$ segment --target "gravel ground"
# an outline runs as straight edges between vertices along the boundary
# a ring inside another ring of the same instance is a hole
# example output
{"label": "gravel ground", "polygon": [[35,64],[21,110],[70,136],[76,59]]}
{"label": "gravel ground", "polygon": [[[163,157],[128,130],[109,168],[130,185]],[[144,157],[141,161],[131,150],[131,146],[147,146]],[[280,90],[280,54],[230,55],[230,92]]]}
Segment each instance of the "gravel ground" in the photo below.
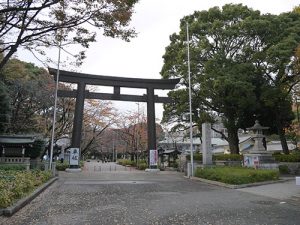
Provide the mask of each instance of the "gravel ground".
{"label": "gravel ground", "polygon": [[[129,224],[142,225],[154,224],[161,225],[167,225],[184,224],[189,225],[200,224],[225,225],[262,224],[279,225],[300,224],[300,202],[284,202],[280,199],[266,197],[246,192],[218,187],[183,178],[183,174],[172,172],[160,172],[156,174],[137,171],[120,170],[111,172],[106,170],[104,165],[101,173],[87,170],[80,173],[72,174],[63,172],[59,174],[59,180],[41,194],[28,205],[11,217],[0,217],[0,225],[7,225],[105,225],[125,225]],[[88,165],[93,169],[93,161]]]}

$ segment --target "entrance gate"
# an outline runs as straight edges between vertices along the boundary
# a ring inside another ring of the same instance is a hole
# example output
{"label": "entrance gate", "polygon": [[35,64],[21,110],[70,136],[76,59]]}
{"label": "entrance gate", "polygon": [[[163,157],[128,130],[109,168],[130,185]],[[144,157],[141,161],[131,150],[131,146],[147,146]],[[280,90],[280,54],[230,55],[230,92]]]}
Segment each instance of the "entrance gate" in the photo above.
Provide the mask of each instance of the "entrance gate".
{"label": "entrance gate", "polygon": [[[156,137],[155,114],[155,103],[168,103],[172,100],[168,97],[160,97],[154,94],[154,89],[167,90],[174,89],[176,84],[179,83],[179,79],[152,79],[130,78],[95,75],[59,70],[59,81],[69,83],[73,83],[77,84],[77,90],[70,91],[64,90],[58,90],[58,97],[67,97],[76,98],[75,111],[73,126],[71,145],[72,148],[80,148],[81,135],[84,106],[84,100],[87,99],[116,100],[122,101],[145,102],[147,103],[147,117],[148,151],[152,149],[156,149]],[[91,85],[108,86],[113,87],[113,94],[105,93],[90,92],[85,89],[87,85]],[[142,96],[136,95],[125,95],[120,93],[120,87],[146,89],[147,94]],[[49,67],[49,73],[54,76],[54,79],[57,80],[57,70]]]}

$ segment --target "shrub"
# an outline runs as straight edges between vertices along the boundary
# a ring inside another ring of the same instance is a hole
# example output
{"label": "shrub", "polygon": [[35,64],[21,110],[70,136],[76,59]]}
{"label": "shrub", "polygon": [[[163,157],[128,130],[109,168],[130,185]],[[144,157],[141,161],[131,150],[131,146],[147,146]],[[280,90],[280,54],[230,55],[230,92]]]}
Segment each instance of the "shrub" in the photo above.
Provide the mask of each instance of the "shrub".
{"label": "shrub", "polygon": [[149,167],[147,165],[146,163],[139,163],[137,168],[140,170],[144,170]]}
{"label": "shrub", "polygon": [[282,174],[289,174],[289,169],[287,165],[279,165],[279,172]]}
{"label": "shrub", "polygon": [[56,164],[56,169],[59,171],[65,171],[69,166],[70,165],[66,162],[64,162],[62,163],[57,161]]}
{"label": "shrub", "polygon": [[[200,153],[194,153],[193,156],[193,160],[198,161],[202,161],[202,154]],[[186,158],[188,160],[190,160],[190,155],[187,155]]]}
{"label": "shrub", "polygon": [[13,198],[13,194],[11,186],[11,183],[0,179],[0,193],[1,191],[0,198],[0,208],[2,208],[7,207],[12,204]]}
{"label": "shrub", "polygon": [[195,171],[195,176],[198,177],[211,180],[218,181],[225,183],[232,184],[244,184],[264,181],[273,180],[277,180],[279,177],[279,172],[275,170],[266,170],[260,169],[256,170],[252,168],[234,167],[214,167],[210,168],[197,168],[196,173]]}
{"label": "shrub", "polygon": [[6,165],[2,164],[1,166],[0,164],[0,170],[9,171],[11,170],[16,171],[21,171],[26,169],[26,167],[22,165]]}
{"label": "shrub", "polygon": [[31,157],[29,158],[34,159],[40,156],[41,156],[41,155],[44,150],[46,146],[46,141],[44,140],[39,139],[35,141],[34,142],[32,146],[33,147],[30,147],[28,151],[25,151],[25,156],[27,157]]}
{"label": "shrub", "polygon": [[213,160],[231,161],[239,161],[243,160],[243,156],[239,154],[222,154],[218,155],[213,155]]}
{"label": "shrub", "polygon": [[51,171],[11,171],[13,170],[7,171],[3,171],[3,169],[0,173],[0,208],[4,208],[10,206],[14,202],[32,191],[38,186],[42,184],[48,180],[51,176]]}
{"label": "shrub", "polygon": [[84,167],[84,161],[82,160],[80,160],[79,165],[80,168]]}
{"label": "shrub", "polygon": [[300,162],[300,154],[298,153],[294,153],[290,154],[287,154],[289,155],[283,154],[273,154],[273,158],[274,157],[276,161],[283,162]]}
{"label": "shrub", "polygon": [[135,166],[135,162],[128,159],[119,159],[118,162],[120,165],[127,166],[125,165]]}

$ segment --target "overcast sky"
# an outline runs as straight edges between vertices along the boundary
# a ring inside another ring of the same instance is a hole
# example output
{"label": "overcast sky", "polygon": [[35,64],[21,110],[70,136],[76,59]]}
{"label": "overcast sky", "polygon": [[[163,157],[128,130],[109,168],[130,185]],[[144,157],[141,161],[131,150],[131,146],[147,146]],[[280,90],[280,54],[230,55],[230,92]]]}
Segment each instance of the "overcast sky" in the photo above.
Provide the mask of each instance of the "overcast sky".
{"label": "overcast sky", "polygon": [[[163,63],[162,57],[165,51],[165,47],[169,45],[169,36],[173,33],[179,31],[179,22],[185,15],[189,15],[198,10],[207,10],[212,7],[217,6],[222,6],[229,3],[241,3],[264,13],[278,14],[282,12],[290,11],[296,6],[300,4],[300,0],[245,0],[241,1],[235,0],[186,0],[140,0],[135,9],[135,13],[132,19],[131,26],[134,27],[139,35],[128,43],[118,39],[99,37],[97,43],[93,43],[87,51],[87,57],[84,63],[78,71],[86,73],[102,75],[156,79],[160,79],[160,73]],[[130,110],[137,110],[137,104],[133,103],[116,102],[115,105],[123,111]],[[161,119],[162,115],[162,104],[156,104],[156,117]],[[143,104],[141,104],[140,109],[142,108]]]}

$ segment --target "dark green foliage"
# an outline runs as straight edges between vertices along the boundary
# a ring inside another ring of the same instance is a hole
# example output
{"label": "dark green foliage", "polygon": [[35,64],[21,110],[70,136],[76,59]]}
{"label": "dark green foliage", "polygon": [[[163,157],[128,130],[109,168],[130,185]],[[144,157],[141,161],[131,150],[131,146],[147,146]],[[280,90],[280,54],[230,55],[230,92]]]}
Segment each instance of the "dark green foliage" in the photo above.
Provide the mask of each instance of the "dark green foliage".
{"label": "dark green foliage", "polygon": [[21,171],[26,169],[26,167],[21,165],[12,165],[0,164],[0,170],[7,171]]}
{"label": "dark green foliage", "polygon": [[[202,153],[194,153],[193,156],[193,160],[198,161],[202,161]],[[188,160],[190,160],[191,157],[189,156],[191,155],[187,155],[186,158]]]}
{"label": "dark green foliage", "polygon": [[213,155],[213,160],[217,160],[232,161],[239,161],[243,160],[243,155],[237,154],[223,154],[221,155]]}
{"label": "dark green foliage", "polygon": [[289,126],[293,118],[293,114],[291,110],[291,89],[298,81],[299,73],[294,69],[297,60],[293,57],[300,41],[300,14],[294,13],[286,13],[279,15],[261,15],[260,13],[240,4],[236,5],[228,4],[221,8],[215,7],[205,11],[197,11],[193,14],[182,18],[180,26],[181,30],[178,34],[174,34],[170,36],[171,44],[167,47],[164,57],[164,64],[161,72],[162,78],[181,77],[182,88],[170,92],[169,96],[174,99],[174,103],[165,104],[164,121],[175,122],[182,121],[181,116],[188,110],[188,88],[186,44],[186,22],[189,23],[191,66],[192,100],[193,122],[200,127],[203,121],[213,122],[216,116],[220,117],[228,132],[228,136],[222,136],[228,141],[231,153],[238,154],[239,150],[237,133],[239,128],[244,129],[253,125],[255,119],[259,119],[264,126],[270,126],[272,132],[278,132],[285,153],[287,149],[285,137],[285,128]]}
{"label": "dark green foliage", "polygon": [[137,167],[137,169],[142,170],[146,170],[144,169],[148,168],[147,163],[139,163]]}
{"label": "dark green foliage", "polygon": [[215,167],[211,168],[197,168],[195,175],[197,177],[221,182],[229,184],[235,184],[235,185],[251,183],[266,181],[273,180],[278,180],[279,178],[279,172],[274,170],[264,170],[260,169],[256,170],[251,168],[235,167]]}
{"label": "dark green foliage", "polygon": [[[243,156],[239,154],[223,154],[221,155],[213,155],[213,160],[220,160],[235,161],[239,161],[243,160]],[[196,153],[193,155],[193,159],[196,161],[202,161],[202,153]],[[188,160],[190,160],[190,155],[187,155],[186,158]]]}
{"label": "dark green foliage", "polygon": [[56,164],[56,169],[59,171],[65,171],[68,167],[69,169],[69,164],[66,162],[60,163],[62,162],[57,161]]}
{"label": "dark green foliage", "polygon": [[[34,190],[34,189],[42,184],[51,178],[51,171],[37,171],[39,170],[31,171],[18,171],[10,170],[8,171],[0,170],[0,208],[4,208],[9,206],[13,204],[17,200],[23,197]],[[7,179],[7,177],[11,177],[13,179]]]}
{"label": "dark green foliage", "polygon": [[293,153],[291,154],[273,154],[273,158],[274,157],[276,161],[281,162],[300,162],[300,154],[298,153]]}
{"label": "dark green foliage", "polygon": [[287,165],[279,165],[279,172],[282,174],[289,174],[289,169]]}
{"label": "dark green foliage", "polygon": [[46,141],[44,140],[36,140],[33,144],[33,146],[29,148],[25,151],[25,156],[27,157],[31,157],[29,158],[34,159],[40,157],[41,157],[44,152],[46,145]]}
{"label": "dark green foliage", "polygon": [[4,83],[0,80],[0,133],[4,133],[6,129],[8,126],[10,115],[10,100],[7,88]]}

